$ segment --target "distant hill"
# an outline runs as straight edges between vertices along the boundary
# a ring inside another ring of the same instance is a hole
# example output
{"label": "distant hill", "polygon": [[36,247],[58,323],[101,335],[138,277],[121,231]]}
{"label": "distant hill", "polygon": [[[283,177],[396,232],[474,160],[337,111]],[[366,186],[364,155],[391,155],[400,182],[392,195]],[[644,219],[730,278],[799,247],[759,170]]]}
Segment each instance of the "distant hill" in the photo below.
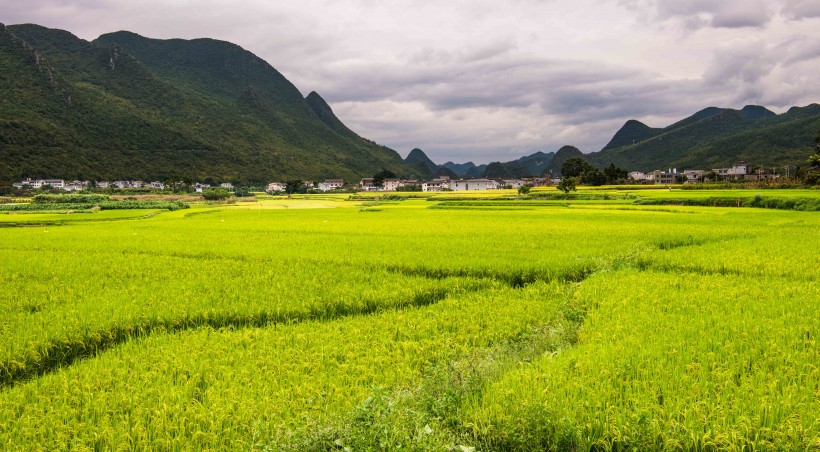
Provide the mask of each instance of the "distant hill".
{"label": "distant hill", "polygon": [[536,153],[522,157],[516,160],[505,162],[493,162],[489,164],[476,165],[472,162],[461,164],[457,164],[452,162],[448,162],[442,165],[452,171],[460,177],[471,178],[487,177],[490,178],[508,178],[535,177],[543,175],[545,170],[549,165],[555,154],[552,152],[546,153],[538,151]]}
{"label": "distant hill", "polygon": [[438,165],[433,162],[422,150],[418,148],[413,148],[404,160],[405,163],[409,165],[417,165],[421,163],[429,169],[430,173],[434,173],[437,169]]}
{"label": "distant hill", "polygon": [[709,107],[662,129],[654,129],[633,120],[627,122],[615,135],[608,145],[598,152],[588,154],[584,157],[599,167],[605,167],[612,163],[624,169],[646,171],[668,167],[708,169],[729,166],[740,161],[771,167],[788,165],[804,165],[813,145],[813,138],[820,130],[820,105],[812,104],[805,107],[794,107],[784,114],[778,115],[761,106],[748,105],[739,110],[725,108]]}
{"label": "distant hill", "polygon": [[547,173],[551,173],[553,176],[557,176],[561,174],[561,169],[565,161],[573,157],[586,157],[579,149],[573,146],[565,145],[558,150],[548,166],[546,170]]}
{"label": "distant hill", "polygon": [[473,162],[469,162],[461,164],[457,164],[451,161],[449,161],[441,165],[442,166],[448,168],[460,177],[463,177],[470,169],[477,167]]}
{"label": "distant hill", "polygon": [[5,74],[0,104],[0,180],[47,176],[86,179],[164,179],[172,175],[205,181],[261,182],[293,178],[318,179],[334,177],[355,180],[386,168],[402,176],[418,177],[420,171],[405,164],[395,151],[362,138],[345,126],[333,113],[328,104],[314,91],[306,98],[280,73],[259,57],[231,43],[209,39],[181,40],[155,40],[127,32],[108,33],[89,43],[68,32],[29,24],[0,27],[0,73]]}
{"label": "distant hill", "polygon": [[636,120],[629,120],[622,127],[613,137],[607,145],[603,149],[605,150],[633,144],[643,141],[659,133],[663,129],[658,129],[652,128]]}

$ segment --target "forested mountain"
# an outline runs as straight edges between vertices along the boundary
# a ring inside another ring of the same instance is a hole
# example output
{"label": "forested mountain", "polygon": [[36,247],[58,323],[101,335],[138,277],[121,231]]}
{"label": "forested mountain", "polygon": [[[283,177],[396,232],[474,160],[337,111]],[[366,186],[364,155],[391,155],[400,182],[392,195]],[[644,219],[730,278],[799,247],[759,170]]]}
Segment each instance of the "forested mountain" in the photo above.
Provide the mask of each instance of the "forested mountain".
{"label": "forested mountain", "polygon": [[422,150],[418,148],[413,148],[404,160],[408,165],[416,165],[422,163],[431,172],[435,172],[438,167]]}
{"label": "forested mountain", "polygon": [[813,145],[813,138],[820,130],[820,105],[812,104],[805,107],[794,107],[784,114],[778,115],[760,106],[747,106],[740,110],[710,107],[662,129],[654,129],[634,120],[628,121],[601,151],[585,155],[589,161],[599,167],[605,167],[612,163],[624,169],[645,171],[669,167],[706,169],[729,166],[740,161],[769,167],[785,165],[804,165]]}
{"label": "forested mountain", "polygon": [[533,154],[522,157],[516,160],[505,162],[493,162],[489,164],[476,165],[472,162],[468,162],[463,164],[457,164],[451,161],[440,166],[450,170],[460,177],[475,178],[485,177],[492,178],[506,178],[535,177],[542,176],[555,155],[553,152],[546,153],[539,151]]}
{"label": "forested mountain", "polygon": [[472,162],[470,162],[459,164],[450,161],[440,165],[449,169],[459,176],[463,176],[470,170],[477,166]]}
{"label": "forested mountain", "polygon": [[645,140],[659,133],[662,129],[651,128],[648,126],[636,120],[629,120],[622,127],[613,137],[603,150],[621,147],[622,146],[634,144]]}
{"label": "forested mountain", "polygon": [[419,170],[404,164],[397,152],[360,137],[338,120],[326,102],[313,91],[306,99],[285,77],[260,58],[234,44],[210,39],[182,40],[153,40],[126,31],[104,35],[90,43],[67,32],[29,24],[0,27],[0,180],[45,176],[87,179],[164,179],[173,175],[199,180],[255,182],[292,178],[344,178],[351,181],[386,168],[402,176],[419,176]]}
{"label": "forested mountain", "polygon": [[565,161],[573,157],[584,157],[584,155],[577,147],[567,145],[562,147],[558,150],[545,171],[553,175],[553,176],[557,176],[561,174],[561,169]]}

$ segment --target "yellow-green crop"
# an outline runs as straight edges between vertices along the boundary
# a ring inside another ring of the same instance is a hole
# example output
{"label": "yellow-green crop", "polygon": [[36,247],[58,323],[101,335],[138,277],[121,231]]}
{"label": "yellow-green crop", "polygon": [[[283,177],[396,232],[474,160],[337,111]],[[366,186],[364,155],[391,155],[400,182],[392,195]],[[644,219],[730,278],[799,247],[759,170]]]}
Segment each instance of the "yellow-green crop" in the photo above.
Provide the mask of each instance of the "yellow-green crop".
{"label": "yellow-green crop", "polygon": [[[741,448],[808,449],[820,446],[820,387],[817,310],[820,297],[820,213],[766,209],[636,205],[636,199],[690,196],[690,192],[666,193],[645,189],[634,195],[616,190],[590,190],[583,199],[516,199],[515,191],[493,194],[412,194],[410,200],[330,195],[289,199],[275,197],[234,205],[195,205],[185,210],[0,215],[0,406],[0,448],[5,450],[104,449],[461,449],[678,449]],[[815,199],[814,191],[789,191],[788,197]]]}

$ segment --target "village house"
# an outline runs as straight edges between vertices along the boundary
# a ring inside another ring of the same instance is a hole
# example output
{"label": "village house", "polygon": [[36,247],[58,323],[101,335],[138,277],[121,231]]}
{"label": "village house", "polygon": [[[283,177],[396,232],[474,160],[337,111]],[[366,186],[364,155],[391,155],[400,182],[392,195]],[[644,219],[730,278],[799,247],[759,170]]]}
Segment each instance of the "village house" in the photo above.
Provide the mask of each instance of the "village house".
{"label": "village house", "polygon": [[734,165],[730,168],[717,168],[711,169],[717,176],[719,180],[731,180],[744,179],[747,174],[751,174],[751,166],[746,164],[745,162],[741,162],[738,164]]}
{"label": "village house", "polygon": [[644,182],[648,180],[648,176],[646,173],[638,171],[628,172],[628,179],[632,180],[634,182]]}
{"label": "village house", "polygon": [[41,188],[45,187],[56,188],[64,188],[66,184],[64,180],[58,179],[40,179],[34,180],[29,178],[25,178],[21,182],[12,184],[15,188]]}
{"label": "village house", "polygon": [[135,189],[142,188],[145,184],[141,181],[137,180],[135,181],[115,181],[111,184],[118,188],[123,189]]}
{"label": "village house", "polygon": [[229,190],[233,189],[233,187],[232,183],[228,182],[223,182],[225,183],[221,183],[220,186],[222,188],[229,189]]}
{"label": "village house", "polygon": [[286,188],[286,184],[279,182],[270,182],[266,187],[266,192],[269,193],[280,192],[284,192]]}
{"label": "village house", "polygon": [[51,187],[52,188],[63,188],[65,185],[65,181],[60,179],[39,179],[41,180],[36,180],[33,186],[35,188]]}
{"label": "village house", "polygon": [[90,183],[87,181],[83,181],[75,180],[68,183],[66,183],[62,188],[67,191],[79,191],[87,189]]}
{"label": "village house", "polygon": [[545,177],[535,177],[531,178],[523,178],[522,180],[524,181],[525,185],[529,185],[533,187],[539,187],[548,185],[548,183],[549,179]]}
{"label": "village house", "polygon": [[385,191],[394,191],[405,184],[403,180],[392,178],[390,179],[384,179],[382,189]]}
{"label": "village house", "polygon": [[527,184],[524,180],[520,179],[502,179],[499,185],[504,187],[508,187],[513,189],[517,189]]}
{"label": "village house", "polygon": [[656,170],[647,175],[647,180],[651,181],[657,185],[668,185],[676,183],[676,178],[678,174],[677,169],[673,168],[664,171],[660,170]]}
{"label": "village house", "polygon": [[[325,192],[334,190],[342,188],[344,185],[344,181],[341,179],[328,179],[323,182],[321,182],[317,185],[316,189]],[[308,188],[312,188],[311,184]]]}
{"label": "village house", "polygon": [[450,180],[448,176],[442,176],[438,178],[427,182],[422,184],[422,191],[426,192],[430,192],[441,191],[446,189],[450,189]]}
{"label": "village house", "polygon": [[343,179],[326,179],[325,182],[332,189],[342,189],[345,183]]}
{"label": "village house", "polygon": [[500,186],[497,181],[488,179],[458,179],[460,180],[450,181],[449,188],[454,191],[479,190],[485,190],[496,189]]}
{"label": "village house", "polygon": [[707,172],[704,170],[685,170],[681,173],[686,176],[687,179],[685,183],[688,184],[694,184],[700,182]]}
{"label": "village house", "polygon": [[362,178],[359,183],[359,186],[360,190],[365,191],[375,191],[379,189],[380,188],[376,186],[373,178]]}

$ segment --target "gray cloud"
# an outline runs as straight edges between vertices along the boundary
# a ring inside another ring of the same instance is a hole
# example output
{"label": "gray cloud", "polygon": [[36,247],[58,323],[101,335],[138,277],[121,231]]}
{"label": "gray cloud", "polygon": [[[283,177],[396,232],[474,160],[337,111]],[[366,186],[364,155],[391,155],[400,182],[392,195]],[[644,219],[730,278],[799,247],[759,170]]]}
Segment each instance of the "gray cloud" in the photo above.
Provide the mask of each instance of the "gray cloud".
{"label": "gray cloud", "polygon": [[725,28],[762,27],[769,23],[775,13],[771,4],[766,0],[724,0],[720,1],[706,0],[621,0],[619,3],[642,17],[646,21],[673,21],[688,29],[698,29],[708,27]]}
{"label": "gray cloud", "polygon": [[791,20],[800,20],[820,17],[820,3],[815,0],[783,0],[782,7],[780,11],[783,16]]}
{"label": "gray cloud", "polygon": [[740,107],[750,102],[779,110],[818,101],[815,87],[820,85],[817,67],[820,49],[820,3],[806,0],[547,0],[517,0],[503,3],[492,0],[412,1],[249,0],[239,3],[222,0],[147,0],[143,2],[121,2],[113,0],[0,0],[0,23],[30,22],[66,29],[87,40],[121,28],[154,38],[186,38],[209,37],[234,42],[264,58],[305,93],[316,90],[331,103],[338,116],[356,132],[405,153],[414,147],[422,147],[436,161],[476,161],[506,160],[539,150],[550,151],[569,143],[587,151],[599,150],[628,118],[636,118],[652,126],[665,126],[707,106]]}

